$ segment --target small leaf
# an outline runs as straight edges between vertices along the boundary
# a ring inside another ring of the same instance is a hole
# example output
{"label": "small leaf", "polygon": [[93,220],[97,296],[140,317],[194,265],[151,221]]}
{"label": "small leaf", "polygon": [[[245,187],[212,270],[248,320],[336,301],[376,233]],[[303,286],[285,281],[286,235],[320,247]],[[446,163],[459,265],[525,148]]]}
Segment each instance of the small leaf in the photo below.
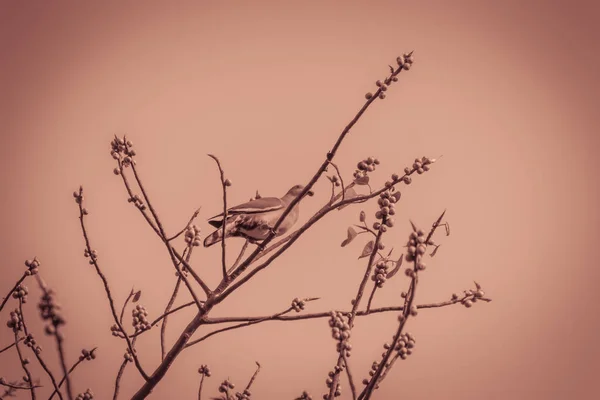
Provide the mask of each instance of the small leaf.
{"label": "small leaf", "polygon": [[357,233],[352,227],[348,227],[347,234],[347,239],[346,239],[341,243],[341,247],[343,247],[350,243],[357,235]]}
{"label": "small leaf", "polygon": [[355,180],[355,183],[358,185],[367,185],[369,182],[369,176],[361,176]]}
{"label": "small leaf", "polygon": [[390,65],[388,65],[390,69],[391,73],[394,73],[394,68]]}
{"label": "small leaf", "polygon": [[388,253],[387,257],[389,258],[392,253],[394,249],[393,246]]}
{"label": "small leaf", "polygon": [[480,290],[481,288],[481,286],[475,281],[474,280],[475,287],[476,285],[477,290]]}
{"label": "small leaf", "polygon": [[134,295],[132,301],[134,303],[135,303],[140,300],[141,294],[141,290],[138,290]]}
{"label": "small leaf", "polygon": [[362,258],[369,256],[370,256],[373,251],[374,247],[374,242],[375,241],[371,240],[365,246],[360,256],[359,255],[359,259]]}
{"label": "small leaf", "polygon": [[450,234],[450,228],[449,223],[446,222],[445,224],[446,230],[446,236],[449,236]]}
{"label": "small leaf", "polygon": [[[351,187],[349,187],[345,190],[344,195],[344,199],[346,200],[354,198],[358,196],[358,193]],[[338,208],[338,212],[339,211],[351,204],[349,203],[347,204],[345,204]]]}
{"label": "small leaf", "polygon": [[332,177],[328,176],[326,176],[328,180],[329,178],[330,182],[334,183],[333,182],[333,181]]}
{"label": "small leaf", "polygon": [[396,200],[397,203],[399,201],[401,197],[401,193],[400,191],[395,191],[397,192],[393,193],[393,196]]}
{"label": "small leaf", "polygon": [[438,250],[438,248],[442,245],[437,245],[433,251],[431,252],[430,257],[434,257],[436,254]]}
{"label": "small leaf", "polygon": [[386,275],[386,278],[389,279],[393,277],[400,269],[402,265],[404,257],[404,255],[402,254],[396,264],[395,268]]}

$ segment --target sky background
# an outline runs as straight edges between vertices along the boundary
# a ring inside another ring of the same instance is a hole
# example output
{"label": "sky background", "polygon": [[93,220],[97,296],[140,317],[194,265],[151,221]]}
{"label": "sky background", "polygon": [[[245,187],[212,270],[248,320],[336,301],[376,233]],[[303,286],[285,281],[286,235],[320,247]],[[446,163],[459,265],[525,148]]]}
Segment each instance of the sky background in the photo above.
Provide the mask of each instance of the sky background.
{"label": "sky background", "polygon": [[[76,393],[92,388],[98,400],[111,398],[116,373],[123,357],[124,343],[110,335],[112,319],[101,281],[82,254],[84,245],[72,191],[84,185],[90,237],[119,308],[132,287],[142,290],[141,302],[153,320],[164,308],[177,278],[164,247],[129,202],[109,152],[112,135],[126,133],[135,144],[139,172],[169,234],[181,230],[196,207],[202,207],[197,223],[204,236],[212,231],[205,219],[220,212],[220,187],[214,162],[205,154],[216,153],[233,185],[229,191],[230,205],[248,200],[258,189],[263,196],[282,196],[292,185],[308,182],[343,129],[400,54],[414,50],[415,63],[388,92],[387,99],[375,102],[344,141],[335,160],[348,182],[359,160],[374,155],[382,161],[371,180],[376,188],[419,156],[444,157],[403,191],[395,226],[384,240],[399,255],[410,231],[409,219],[426,229],[445,208],[452,235],[436,237],[442,245],[421,276],[416,303],[438,302],[480,283],[493,302],[423,310],[407,326],[418,342],[411,357],[397,364],[376,394],[376,399],[596,399],[600,394],[597,372],[600,368],[597,241],[600,237],[600,189],[596,156],[600,147],[598,52],[600,7],[592,1],[378,1],[226,2],[206,1],[54,2],[4,0],[0,2],[0,222],[0,296],[4,296],[24,270],[23,260],[38,256],[42,276],[56,292],[66,318],[67,364],[75,362],[81,349],[98,346],[98,359],[80,365],[72,375]],[[259,361],[263,367],[252,389],[256,399],[292,399],[306,389],[318,400],[325,391],[325,380],[337,357],[326,319],[294,322],[270,322],[213,337],[181,354],[150,398],[196,399],[200,364],[209,364],[213,376],[205,381],[205,395],[215,395],[223,378],[244,387]],[[365,260],[356,260],[367,238],[361,236],[345,249],[339,245],[363,209],[372,222],[376,203],[345,208],[324,218],[271,266],[212,311],[212,316],[268,315],[286,309],[295,297],[320,297],[305,312],[349,309],[364,271]],[[360,318],[353,333],[351,365],[358,387],[396,328],[396,313]],[[25,310],[30,328],[36,332],[51,370],[61,376],[53,345],[43,334],[36,308],[40,290],[27,280],[31,294]],[[191,264],[214,287],[220,278],[219,246],[195,251]],[[160,360],[158,327],[138,340],[141,363],[151,372]],[[376,294],[374,306],[398,305],[409,280],[401,273]],[[301,223],[329,199],[329,184],[324,178],[315,185],[316,196],[302,201]],[[14,349],[0,354],[0,376],[16,380],[22,375]],[[170,319],[167,340],[172,344],[193,314],[191,307]],[[121,398],[129,398],[142,383],[131,364],[122,381]],[[44,379],[40,394],[47,394],[51,385],[33,360],[33,374]],[[11,343],[12,332],[0,328],[0,348]],[[2,312],[2,322],[16,303],[11,300]],[[230,260],[243,241],[233,239]],[[345,378],[342,399],[352,398]],[[201,327],[195,338],[213,328]],[[190,300],[183,294],[176,304]]]}

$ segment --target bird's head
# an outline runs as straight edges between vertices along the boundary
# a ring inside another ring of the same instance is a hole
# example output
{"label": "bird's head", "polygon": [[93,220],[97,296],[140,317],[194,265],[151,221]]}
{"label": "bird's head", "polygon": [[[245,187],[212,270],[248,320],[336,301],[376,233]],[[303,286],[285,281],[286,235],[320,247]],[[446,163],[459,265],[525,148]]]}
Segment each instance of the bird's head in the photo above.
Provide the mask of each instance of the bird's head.
{"label": "bird's head", "polygon": [[[297,197],[303,191],[305,187],[304,185],[294,185],[286,194],[294,197]],[[306,193],[310,196],[312,196],[315,194],[310,190]]]}

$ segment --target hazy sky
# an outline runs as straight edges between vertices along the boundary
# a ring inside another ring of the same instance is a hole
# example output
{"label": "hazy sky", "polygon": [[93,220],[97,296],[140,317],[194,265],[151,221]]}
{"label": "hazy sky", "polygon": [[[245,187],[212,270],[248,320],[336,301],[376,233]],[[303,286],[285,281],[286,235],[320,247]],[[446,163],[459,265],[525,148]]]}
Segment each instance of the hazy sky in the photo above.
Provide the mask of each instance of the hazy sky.
{"label": "hazy sky", "polygon": [[[418,340],[413,356],[395,366],[374,399],[592,399],[600,397],[597,376],[600,369],[598,267],[595,254],[600,224],[597,156],[600,146],[598,52],[600,7],[592,1],[459,1],[145,2],[4,1],[0,2],[0,162],[2,249],[0,295],[4,296],[24,270],[23,261],[37,255],[42,262],[40,270],[64,308],[69,366],[83,349],[98,346],[98,359],[79,365],[73,376],[76,393],[91,387],[98,399],[109,399],[125,344],[109,334],[112,320],[102,283],[84,257],[77,207],[71,194],[81,183],[85,187],[89,234],[119,307],[133,286],[143,292],[141,300],[152,320],[162,312],[177,279],[164,247],[131,205],[109,154],[112,135],[127,133],[135,145],[139,170],[168,233],[178,232],[199,205],[202,237],[211,232],[205,219],[220,212],[220,187],[214,162],[205,154],[218,154],[233,185],[228,192],[231,205],[248,200],[258,189],[263,196],[281,196],[294,184],[308,182],[339,135],[399,54],[414,50],[415,63],[388,92],[386,100],[376,101],[348,136],[335,160],[348,182],[358,161],[372,155],[382,160],[372,179],[375,188],[421,156],[442,157],[425,175],[415,176],[398,206],[397,224],[384,240],[399,255],[410,231],[409,219],[426,229],[445,208],[452,235],[436,237],[442,245],[422,275],[416,303],[440,302],[479,283],[494,302],[421,311],[407,326]],[[213,376],[205,381],[206,400],[226,377],[243,388],[259,360],[263,368],[253,387],[255,400],[292,399],[306,389],[318,400],[325,391],[325,378],[337,359],[327,319],[295,322],[269,322],[208,339],[181,354],[150,399],[196,399],[200,364],[209,364]],[[364,271],[364,260],[356,260],[367,238],[361,236],[345,249],[339,245],[363,208],[372,220],[377,204],[371,203],[332,213],[304,235],[286,254],[217,308],[211,316],[267,315],[287,309],[294,297],[320,297],[305,312],[348,309]],[[351,366],[358,386],[396,329],[396,313],[358,319],[352,338]],[[26,317],[42,344],[51,369],[60,376],[54,345],[43,335],[36,309],[39,292],[30,281]],[[191,264],[214,287],[220,278],[220,246],[196,250]],[[141,361],[148,372],[160,362],[158,327],[138,341]],[[376,294],[374,306],[399,305],[409,279],[400,274]],[[329,185],[325,178],[315,186],[316,195],[302,202],[301,223],[329,199]],[[0,355],[0,376],[17,380],[21,375],[14,349]],[[167,340],[172,344],[193,314],[191,308],[170,320]],[[122,399],[129,398],[142,383],[130,364],[122,384]],[[33,374],[44,378],[41,394],[49,393],[50,384],[34,361]],[[0,349],[11,342],[12,332],[1,328]],[[11,301],[0,317],[4,322],[15,303]],[[352,398],[345,378],[342,399]],[[231,240],[231,250],[241,247],[240,239]],[[195,337],[214,329],[204,326]],[[190,300],[183,294],[176,304]]]}

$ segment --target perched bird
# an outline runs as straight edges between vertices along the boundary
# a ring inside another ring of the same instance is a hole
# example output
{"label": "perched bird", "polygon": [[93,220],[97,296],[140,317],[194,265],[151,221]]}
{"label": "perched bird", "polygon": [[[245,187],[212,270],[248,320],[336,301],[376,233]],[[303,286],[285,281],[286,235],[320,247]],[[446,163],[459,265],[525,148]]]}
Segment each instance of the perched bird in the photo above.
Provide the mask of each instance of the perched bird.
{"label": "perched bird", "polygon": [[[288,206],[304,189],[304,185],[294,185],[282,198],[270,197],[261,197],[228,209],[225,230],[225,237],[243,237],[252,240],[261,240],[265,239]],[[209,223],[218,229],[205,238],[203,246],[208,247],[222,240],[222,236],[223,212],[209,219]],[[284,234],[297,222],[299,215],[299,203],[297,203],[278,228],[276,235],[279,236]],[[311,190],[306,193],[312,197],[313,193]]]}

